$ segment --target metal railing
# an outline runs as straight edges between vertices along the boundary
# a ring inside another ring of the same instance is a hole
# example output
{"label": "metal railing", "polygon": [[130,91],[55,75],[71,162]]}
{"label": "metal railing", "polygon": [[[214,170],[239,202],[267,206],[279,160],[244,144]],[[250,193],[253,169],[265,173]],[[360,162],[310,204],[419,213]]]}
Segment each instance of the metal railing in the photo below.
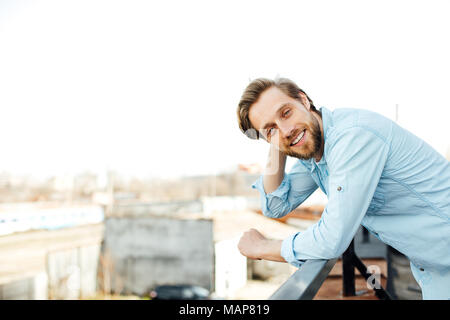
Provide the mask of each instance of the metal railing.
{"label": "metal railing", "polygon": [[[313,299],[339,258],[327,260],[306,260],[298,270],[269,297],[270,300],[309,300]],[[342,274],[343,282],[343,288],[342,292],[343,296],[356,296],[355,287],[355,268],[359,271],[366,281],[370,281],[375,294],[379,299],[386,300],[390,300],[391,296],[381,285],[375,277],[372,277],[372,273],[368,272],[367,268],[356,254],[354,248],[354,238],[342,256],[342,262],[343,270]],[[362,232],[363,238],[362,242],[368,242],[368,237],[367,230],[363,229]]]}
{"label": "metal railing", "polygon": [[269,299],[274,300],[312,300],[338,259],[326,260],[321,260],[317,259],[315,260],[308,260],[304,262],[299,270],[298,270],[285,282],[278,289]]}

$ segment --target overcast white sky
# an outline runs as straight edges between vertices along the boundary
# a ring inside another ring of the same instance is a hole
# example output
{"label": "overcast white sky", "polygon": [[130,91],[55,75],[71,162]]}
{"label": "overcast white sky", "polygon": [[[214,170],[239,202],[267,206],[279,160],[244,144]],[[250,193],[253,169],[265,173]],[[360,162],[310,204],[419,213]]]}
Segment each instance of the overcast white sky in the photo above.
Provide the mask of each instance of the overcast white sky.
{"label": "overcast white sky", "polygon": [[281,76],[295,80],[310,96],[316,105],[330,108],[351,107],[373,110],[395,119],[395,105],[399,104],[399,123],[445,154],[450,146],[450,36],[449,1],[118,1],[0,1],[0,136],[1,146],[0,171],[44,175],[75,173],[85,170],[100,172],[108,168],[139,176],[167,176],[214,173],[240,163],[266,162],[267,144],[246,139],[238,129],[235,110],[241,94],[251,78]]}

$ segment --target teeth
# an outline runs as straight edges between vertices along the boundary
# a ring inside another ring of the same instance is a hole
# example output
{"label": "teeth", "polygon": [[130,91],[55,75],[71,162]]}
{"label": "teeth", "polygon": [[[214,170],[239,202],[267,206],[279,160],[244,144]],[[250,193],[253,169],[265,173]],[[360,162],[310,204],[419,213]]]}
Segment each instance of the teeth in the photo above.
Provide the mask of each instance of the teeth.
{"label": "teeth", "polygon": [[299,135],[292,143],[291,145],[294,145],[298,143],[304,135],[305,131],[302,131],[301,135],[300,133]]}

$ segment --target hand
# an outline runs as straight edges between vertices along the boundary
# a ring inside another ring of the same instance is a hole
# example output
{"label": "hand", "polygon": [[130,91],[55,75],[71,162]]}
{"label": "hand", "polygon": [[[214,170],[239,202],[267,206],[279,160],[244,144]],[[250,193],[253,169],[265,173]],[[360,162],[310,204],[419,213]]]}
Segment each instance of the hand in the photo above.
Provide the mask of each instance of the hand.
{"label": "hand", "polygon": [[265,237],[259,232],[255,229],[252,228],[244,233],[241,238],[238,244],[238,248],[241,254],[251,259],[259,260],[263,259],[273,261],[286,262],[284,258],[281,255],[281,249],[282,241],[269,239]]}
{"label": "hand", "polygon": [[285,167],[287,157],[285,153],[282,152],[275,147],[271,143],[265,169],[263,175],[263,180],[264,188],[266,193],[270,193],[276,190],[281,183],[284,177]]}
{"label": "hand", "polygon": [[243,233],[238,244],[238,248],[241,254],[251,259],[256,259],[260,260],[261,249],[265,240],[268,240],[260,232],[253,228]]}
{"label": "hand", "polygon": [[280,147],[279,142],[271,142],[269,146],[268,158],[267,161],[273,163],[273,165],[280,163],[281,164],[286,159],[287,155],[285,152],[280,149]]}

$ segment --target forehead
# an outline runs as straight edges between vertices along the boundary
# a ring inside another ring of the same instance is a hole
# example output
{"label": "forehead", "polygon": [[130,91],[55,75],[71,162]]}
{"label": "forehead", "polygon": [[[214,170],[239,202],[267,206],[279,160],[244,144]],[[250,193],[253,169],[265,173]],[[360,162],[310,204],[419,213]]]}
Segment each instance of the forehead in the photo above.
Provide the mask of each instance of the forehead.
{"label": "forehead", "polygon": [[252,105],[249,111],[249,117],[250,121],[257,130],[260,130],[267,123],[272,122],[276,115],[278,108],[283,104],[287,102],[295,102],[295,100],[290,97],[276,87],[271,87],[263,92],[260,96],[258,100]]}

